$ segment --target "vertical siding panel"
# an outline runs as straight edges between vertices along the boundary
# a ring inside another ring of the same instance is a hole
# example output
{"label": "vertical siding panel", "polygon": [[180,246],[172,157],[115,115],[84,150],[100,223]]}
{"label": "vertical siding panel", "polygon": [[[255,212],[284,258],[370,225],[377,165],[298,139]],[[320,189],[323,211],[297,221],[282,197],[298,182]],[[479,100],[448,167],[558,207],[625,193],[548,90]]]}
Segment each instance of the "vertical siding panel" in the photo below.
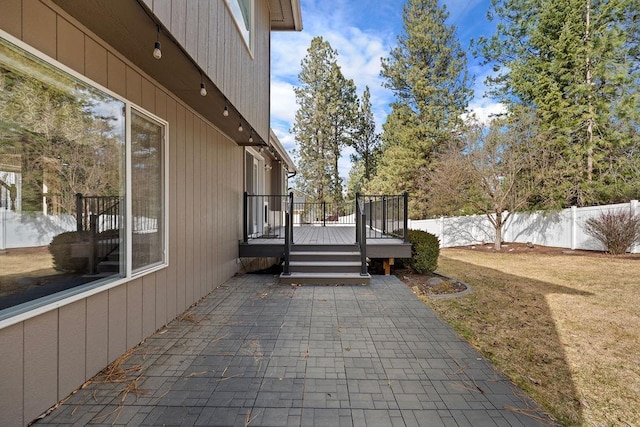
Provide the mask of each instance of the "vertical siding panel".
{"label": "vertical siding panel", "polygon": [[177,119],[177,106],[175,101],[172,97],[167,97],[167,120],[169,123],[169,192],[169,228],[168,232],[169,244],[169,266],[167,274],[167,309],[166,318],[167,322],[174,318],[177,313],[177,283],[179,258],[178,243],[180,239],[178,228],[178,208],[179,204],[178,183],[178,160]]}
{"label": "vertical siding panel", "polygon": [[104,292],[88,298],[86,307],[86,345],[87,349],[86,358],[86,374],[85,378],[90,378],[101,370],[108,364],[109,360],[108,350],[109,348],[109,332],[108,328],[109,324],[109,292]]}
{"label": "vertical siding panel", "polygon": [[127,328],[126,339],[126,348],[128,349],[139,343],[142,339],[143,294],[142,289],[142,279],[139,278],[126,284],[126,296],[127,300],[126,304],[127,318],[126,324]]}
{"label": "vertical siding panel", "polygon": [[186,227],[186,208],[185,204],[186,188],[186,162],[185,152],[186,148],[185,133],[185,108],[181,105],[177,103],[177,122],[176,120],[177,131],[176,144],[178,144],[177,153],[177,165],[176,172],[177,186],[175,202],[177,203],[176,209],[177,233],[175,237],[178,242],[177,249],[176,258],[178,270],[177,271],[176,314],[183,312],[186,307],[185,303],[186,289],[186,246],[187,242]]}
{"label": "vertical siding panel", "polygon": [[220,284],[218,275],[219,267],[218,240],[219,240],[218,219],[218,211],[220,203],[218,197],[219,193],[218,188],[219,183],[217,174],[218,168],[217,160],[219,156],[219,132],[215,129],[211,129],[211,141],[210,166],[211,170],[210,181],[210,185],[212,193],[212,199],[210,211],[212,213],[210,237],[211,239],[211,249],[210,258],[212,266],[212,278],[214,288]]}
{"label": "vertical siding panel", "polygon": [[209,20],[209,25],[208,30],[209,36],[207,42],[207,60],[206,69],[210,79],[215,83],[218,84],[218,70],[216,62],[218,59],[217,53],[218,53],[217,37],[218,33],[218,22],[216,19],[218,16],[218,8],[222,2],[212,2],[209,6],[209,10],[207,17]]}
{"label": "vertical siding panel", "polygon": [[[167,280],[169,267],[158,271],[156,275],[156,295],[155,318],[155,326],[154,330],[156,330],[168,322],[167,313]],[[163,161],[170,158],[170,147],[172,143],[170,134],[175,122],[170,122],[167,111],[167,94],[159,88],[155,88],[155,94],[154,98],[155,102],[155,113],[160,117],[168,121],[169,123],[168,134],[166,136],[170,142],[164,155]],[[171,180],[169,180],[168,188],[165,188],[165,196],[171,200]],[[168,169],[163,172],[170,178],[172,177],[171,166],[171,159],[168,164]],[[171,227],[169,222],[165,231],[165,239],[169,239],[171,235],[170,230]],[[172,221],[171,215],[168,211],[169,221]],[[169,250],[169,256],[171,255]]]}
{"label": "vertical siding panel", "polygon": [[219,133],[217,133],[216,138],[215,169],[216,207],[215,205],[216,219],[216,230],[215,234],[216,254],[216,283],[222,283],[222,267],[221,265],[223,257],[222,245],[223,245],[222,237],[223,223],[223,208],[224,204],[223,197],[223,179],[224,177],[222,169],[223,160],[222,159],[222,144],[224,137]]}
{"label": "vertical siding panel", "polygon": [[58,374],[58,311],[54,310],[28,320],[24,321],[24,418],[27,422],[32,420],[42,413],[58,400],[58,388],[57,384]]}
{"label": "vertical siding panel", "polygon": [[201,155],[200,150],[202,145],[201,136],[201,125],[202,121],[199,117],[195,117],[193,129],[194,134],[193,136],[194,146],[192,166],[191,169],[194,171],[193,190],[192,219],[194,232],[193,237],[193,253],[194,265],[193,272],[194,290],[193,301],[199,300],[202,295],[201,284],[202,286],[202,278],[201,273],[202,267],[200,245],[202,233],[200,222],[202,216],[202,212],[200,208],[201,204],[201,196],[200,192],[202,175],[201,174]]}
{"label": "vertical siding panel", "polygon": [[[4,396],[0,401],[0,425],[7,426],[22,426],[31,420],[25,420],[23,416],[23,400],[25,395],[23,388],[24,362],[23,346],[24,344],[24,323],[19,323],[0,330],[0,378],[0,396]],[[12,395],[14,398],[7,398]]]}
{"label": "vertical siding panel", "polygon": [[206,122],[201,121],[201,148],[200,152],[201,172],[201,178],[200,197],[201,201],[200,210],[200,250],[201,276],[200,281],[201,295],[204,296],[208,294],[209,284],[208,270],[210,261],[207,256],[207,248],[209,236],[208,233],[208,217],[211,213],[207,210],[209,198],[209,191],[207,155],[208,145],[208,141],[207,130],[209,126]]}
{"label": "vertical siding panel", "polygon": [[2,13],[0,13],[0,28],[19,39],[22,39],[22,0],[2,0]]}
{"label": "vertical siding panel", "polygon": [[147,337],[153,333],[156,329],[156,273],[142,277],[142,338]]}
{"label": "vertical siding panel", "polygon": [[213,191],[212,186],[213,182],[211,178],[211,154],[212,146],[211,139],[211,134],[214,130],[208,125],[205,130],[206,135],[205,136],[206,145],[204,154],[206,171],[205,195],[206,203],[204,207],[206,211],[205,222],[204,226],[206,230],[206,238],[205,245],[204,260],[207,266],[206,273],[206,292],[209,293],[213,288],[212,271],[212,265],[215,261],[211,254],[213,234],[212,231],[212,216],[215,214],[212,212],[213,200]]}
{"label": "vertical siding panel", "polygon": [[171,22],[169,27],[172,34],[176,39],[183,47],[186,46],[186,6],[187,0],[172,0],[171,5]]}
{"label": "vertical siding panel", "polygon": [[84,45],[84,35],[81,31],[66,20],[58,16],[57,23],[57,59],[66,65],[81,73],[85,72],[84,68],[85,64],[84,55],[85,48]]}
{"label": "vertical siding panel", "polygon": [[145,109],[159,116],[156,110],[156,104],[155,99],[156,93],[156,89],[152,83],[148,80],[142,77],[141,82],[141,106]]}
{"label": "vertical siding panel", "polygon": [[228,95],[226,87],[224,86],[225,48],[226,35],[225,28],[225,18],[227,14],[226,7],[222,2],[217,2],[217,15],[215,28],[216,32],[215,36],[216,44],[216,57],[215,61],[216,75],[216,80],[224,93]]}
{"label": "vertical siding panel", "polygon": [[56,16],[55,12],[40,2],[35,0],[24,0],[23,5],[22,18],[23,22],[22,31],[23,41],[51,57],[56,59]]}
{"label": "vertical siding panel", "polygon": [[107,51],[107,87],[122,96],[126,96],[126,87],[127,73],[125,64],[111,53]]}
{"label": "vertical siding panel", "polygon": [[198,34],[199,30],[198,25],[199,18],[198,17],[198,10],[199,2],[195,0],[186,1],[186,43],[183,45],[192,58],[197,58],[198,42]]}
{"label": "vertical siding panel", "polygon": [[168,269],[165,268],[157,272],[156,277],[156,289],[155,322],[154,330],[156,330],[168,323],[167,308],[167,283]]}
{"label": "vertical siding panel", "polygon": [[185,283],[185,304],[184,309],[190,306],[193,301],[194,291],[194,224],[193,220],[194,184],[193,152],[194,148],[194,116],[191,111],[187,111],[185,127],[186,132],[185,137],[185,183],[186,181],[184,208],[185,212],[184,219],[186,230],[184,237],[186,241],[186,267],[184,279]]}
{"label": "vertical siding panel", "polygon": [[138,105],[142,105],[142,78],[140,74],[132,69],[133,68],[126,66],[126,98],[130,101]]}
{"label": "vertical siding panel", "polygon": [[115,360],[127,350],[127,287],[124,285],[112,288],[108,292],[108,345],[108,363]]}
{"label": "vertical siding panel", "polygon": [[231,35],[231,30],[235,31],[234,24],[231,22],[233,18],[231,17],[229,12],[225,9],[224,22],[224,37],[223,66],[224,64],[223,83],[224,91],[228,92],[228,96],[232,101],[233,103],[237,103],[237,99],[236,95],[232,89],[233,83],[232,70],[231,66],[232,62],[231,58],[233,57],[232,53],[235,47],[233,43],[234,39]]}
{"label": "vertical siding panel", "polygon": [[164,23],[167,28],[169,28],[171,20],[171,0],[153,0],[153,4],[152,9],[154,14]]}
{"label": "vertical siding panel", "polygon": [[197,17],[198,19],[197,44],[197,52],[196,59],[203,69],[207,69],[208,60],[209,26],[209,6],[212,2],[208,0],[199,0],[198,5]]}
{"label": "vertical siding panel", "polygon": [[81,300],[69,305],[59,308],[59,337],[58,358],[59,362],[58,381],[58,395],[61,400],[84,382],[86,370],[85,368],[87,347],[86,344],[86,318],[87,308],[86,300]]}
{"label": "vertical siding panel", "polygon": [[84,67],[86,76],[96,82],[103,86],[108,86],[107,69],[107,65],[108,61],[107,56],[107,51],[93,39],[85,35],[85,41],[84,45],[85,53],[84,57],[85,61]]}

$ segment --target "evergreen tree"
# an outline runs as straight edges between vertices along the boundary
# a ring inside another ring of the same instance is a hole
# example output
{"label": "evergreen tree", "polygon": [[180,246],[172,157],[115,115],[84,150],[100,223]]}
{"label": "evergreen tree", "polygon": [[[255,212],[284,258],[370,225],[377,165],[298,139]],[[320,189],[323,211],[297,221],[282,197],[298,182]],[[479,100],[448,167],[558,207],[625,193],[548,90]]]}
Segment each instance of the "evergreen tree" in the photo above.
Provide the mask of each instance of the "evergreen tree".
{"label": "evergreen tree", "polygon": [[344,77],[337,63],[337,52],[321,37],[315,37],[312,41],[306,57],[302,61],[302,68],[299,76],[300,86],[294,89],[298,106],[295,116],[293,130],[297,143],[296,154],[299,158],[299,172],[296,184],[299,190],[312,197],[318,202],[324,201],[340,203],[343,199],[343,189],[342,180],[339,174],[338,163],[342,148],[350,143],[353,123],[357,107],[357,100],[353,81]]}
{"label": "evergreen tree", "polygon": [[466,69],[466,57],[456,37],[455,28],[446,24],[448,13],[444,6],[439,6],[437,0],[408,0],[403,11],[403,34],[398,37],[398,44],[382,62],[381,75],[386,79],[385,86],[394,92],[395,102],[391,105],[392,111],[383,127],[383,150],[377,172],[369,188],[376,192],[399,194],[407,190],[410,194],[410,217],[423,216],[426,212],[426,197],[417,184],[428,170],[435,155],[457,137],[463,125],[461,115],[465,112],[472,93],[468,86],[469,81]]}
{"label": "evergreen tree", "polygon": [[379,148],[380,136],[376,133],[374,117],[371,110],[370,93],[369,87],[366,86],[361,100],[359,106],[356,122],[356,128],[352,139],[351,144],[355,151],[352,156],[352,160],[355,166],[358,162],[362,163],[361,167],[363,168],[362,175],[365,181],[369,181],[375,171],[376,163],[376,155]]}
{"label": "evergreen tree", "polygon": [[[639,143],[633,137],[640,124],[640,107],[638,63],[637,13],[640,0],[503,0],[494,2],[492,16],[499,20],[496,32],[492,38],[479,40],[478,46],[487,63],[492,63],[499,74],[489,80],[494,94],[513,111],[520,105],[532,106],[540,118],[541,130],[548,135],[542,141],[549,141],[540,151],[554,151],[558,160],[553,166],[555,174],[565,176],[560,185],[542,186],[538,199],[549,203],[554,207],[571,204],[607,203],[621,197],[632,197],[637,184],[629,175],[634,166],[627,159],[617,157]],[[612,163],[624,162],[622,167],[611,168]],[[612,194],[611,187],[615,182],[617,194]]]}

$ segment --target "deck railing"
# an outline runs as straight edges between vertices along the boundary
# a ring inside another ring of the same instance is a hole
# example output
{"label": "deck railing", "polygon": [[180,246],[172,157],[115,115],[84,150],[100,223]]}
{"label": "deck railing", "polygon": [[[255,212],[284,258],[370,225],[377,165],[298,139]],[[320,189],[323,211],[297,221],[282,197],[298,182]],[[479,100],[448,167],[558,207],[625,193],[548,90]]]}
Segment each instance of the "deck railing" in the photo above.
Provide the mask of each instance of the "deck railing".
{"label": "deck railing", "polygon": [[396,238],[403,239],[406,243],[408,240],[408,192],[401,195],[356,195],[367,214],[367,237],[376,239],[385,238]]}
{"label": "deck railing", "polygon": [[121,215],[121,198],[118,196],[85,196],[79,193],[76,196],[76,212],[77,232],[87,231],[89,234],[89,248],[88,259],[90,274],[97,274],[97,266],[99,262],[107,257],[119,248],[120,243]]}
{"label": "deck railing", "polygon": [[[362,229],[370,239],[399,238],[408,241],[407,227],[408,221],[408,194],[396,195],[364,195],[356,194],[356,201],[340,203],[299,201],[295,200],[293,194],[285,195],[251,195],[244,193],[243,241],[260,238],[285,239],[285,228],[289,228],[289,236],[290,242],[294,242],[293,231],[294,226],[340,226],[355,225],[357,229],[361,217],[361,213],[358,208],[366,214],[367,222]],[[289,213],[289,224],[285,224],[287,209]]]}
{"label": "deck railing", "polygon": [[285,209],[289,202],[289,195],[250,195],[245,191],[243,202],[243,239],[245,243],[250,238],[261,238],[284,239],[285,215]]}

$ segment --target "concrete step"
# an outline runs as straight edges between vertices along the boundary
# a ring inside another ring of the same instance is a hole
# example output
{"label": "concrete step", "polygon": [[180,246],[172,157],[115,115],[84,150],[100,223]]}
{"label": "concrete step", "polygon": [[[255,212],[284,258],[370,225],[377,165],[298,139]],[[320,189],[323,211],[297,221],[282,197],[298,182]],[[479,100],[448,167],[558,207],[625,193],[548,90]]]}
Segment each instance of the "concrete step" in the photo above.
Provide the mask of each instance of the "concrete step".
{"label": "concrete step", "polygon": [[291,261],[289,265],[291,272],[327,273],[359,273],[361,268],[361,263],[358,261],[326,261],[322,260],[310,261],[304,260],[306,261]]}
{"label": "concrete step", "polygon": [[280,274],[280,282],[285,284],[300,285],[369,285],[371,277],[369,274],[363,276],[358,273],[295,273],[293,272],[288,275]]}

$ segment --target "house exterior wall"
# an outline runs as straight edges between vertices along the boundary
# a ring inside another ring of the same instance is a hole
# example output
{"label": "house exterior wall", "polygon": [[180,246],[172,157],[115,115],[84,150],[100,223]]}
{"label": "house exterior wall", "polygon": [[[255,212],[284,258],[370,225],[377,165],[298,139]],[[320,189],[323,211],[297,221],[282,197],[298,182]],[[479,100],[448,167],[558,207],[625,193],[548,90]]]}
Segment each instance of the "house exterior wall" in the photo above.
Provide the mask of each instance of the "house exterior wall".
{"label": "house exterior wall", "polygon": [[215,1],[203,0],[143,0],[146,4],[198,64],[244,117],[249,121],[264,140],[269,139],[269,79],[264,77],[269,75],[270,41],[270,14],[268,1],[255,1],[254,35],[253,47],[249,50],[235,25],[233,16],[229,12],[224,0]]}
{"label": "house exterior wall", "polygon": [[[0,29],[168,122],[169,266],[69,304],[61,304],[36,316],[0,329],[0,426],[24,426],[75,389],[129,349],[164,325],[237,272],[237,243],[242,234],[243,149],[172,94],[159,85],[48,0],[3,0]],[[257,123],[254,127],[268,137],[268,13],[266,2],[256,1],[256,39],[254,56],[260,60],[253,66],[240,38],[234,36],[229,14],[203,14],[193,8],[225,7],[222,1],[145,1],[150,6],[184,42],[187,49],[207,70],[241,112]],[[204,41],[194,43],[192,23],[197,18],[198,30],[208,28],[208,43],[218,43],[217,49],[202,50]],[[214,55],[233,56],[230,52],[242,52],[236,62],[222,61]],[[185,8],[185,16],[174,15],[174,7]],[[225,37],[213,33],[214,28],[224,28]],[[241,78],[232,78],[240,72]]]}

